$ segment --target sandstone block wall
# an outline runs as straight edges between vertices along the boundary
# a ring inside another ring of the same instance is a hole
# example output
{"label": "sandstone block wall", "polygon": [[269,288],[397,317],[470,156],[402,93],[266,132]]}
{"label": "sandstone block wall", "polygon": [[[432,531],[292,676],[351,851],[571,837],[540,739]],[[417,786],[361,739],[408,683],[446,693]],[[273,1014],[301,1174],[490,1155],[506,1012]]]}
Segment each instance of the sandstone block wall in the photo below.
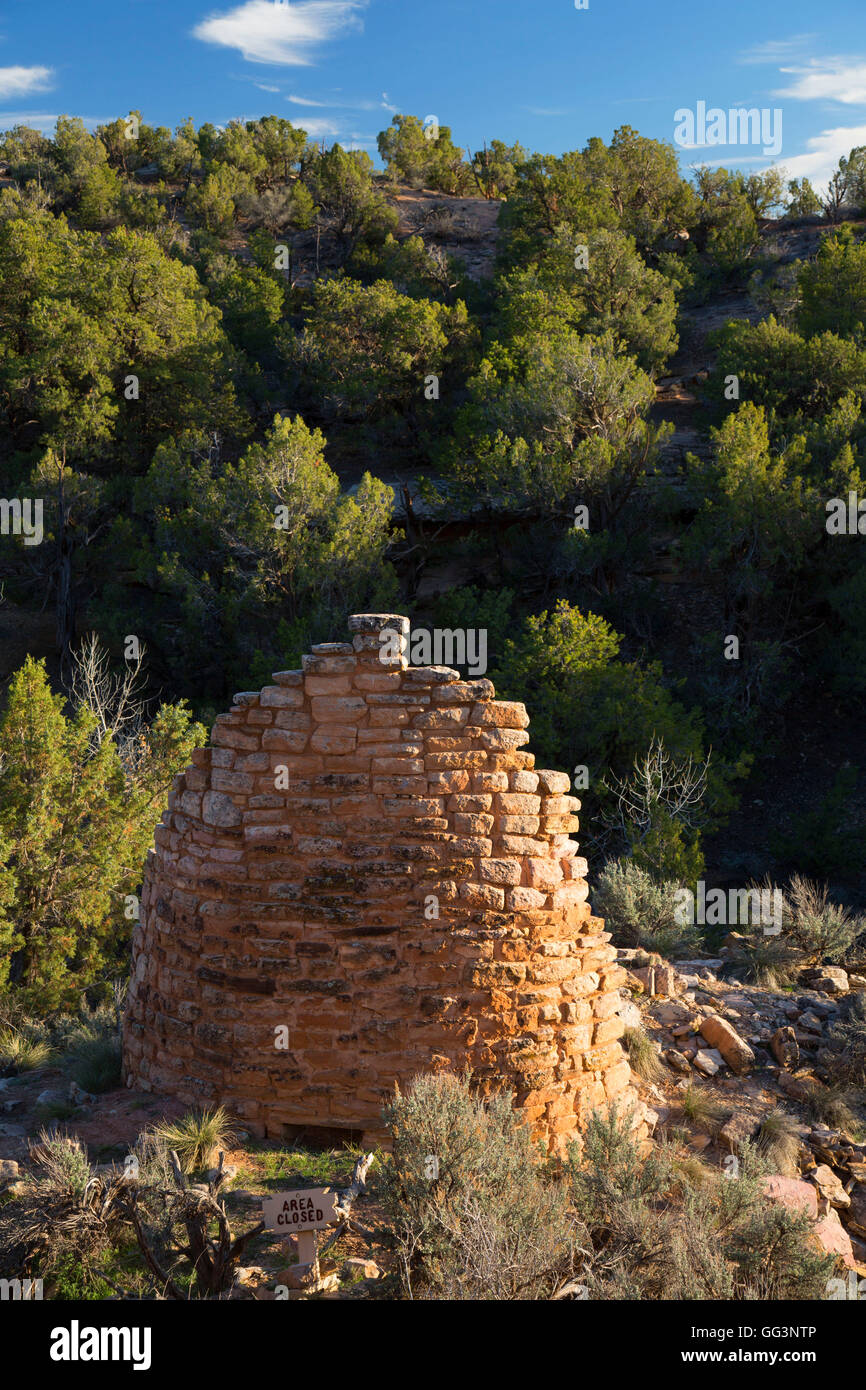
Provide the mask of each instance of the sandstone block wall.
{"label": "sandstone block wall", "polygon": [[577,1129],[588,1110],[617,1096],[633,1102],[630,1071],[620,1043],[619,986],[625,978],[601,921],[590,914],[585,860],[571,836],[578,824],[566,774],[534,769],[524,705],[495,700],[492,683],[440,667],[407,667],[405,657],[382,660],[382,635],[409,622],[395,615],[355,615],[348,620],[353,641],[315,646],[299,671],[281,672],[260,692],[240,694],[174,787],[146,871],[124,1034],[126,1083],[198,1104],[224,1103],[260,1136],[339,1129],[382,1141],[381,1109],[395,1085],[422,1071],[470,1066],[481,1087],[510,1086],[535,1132],[555,1151]]}

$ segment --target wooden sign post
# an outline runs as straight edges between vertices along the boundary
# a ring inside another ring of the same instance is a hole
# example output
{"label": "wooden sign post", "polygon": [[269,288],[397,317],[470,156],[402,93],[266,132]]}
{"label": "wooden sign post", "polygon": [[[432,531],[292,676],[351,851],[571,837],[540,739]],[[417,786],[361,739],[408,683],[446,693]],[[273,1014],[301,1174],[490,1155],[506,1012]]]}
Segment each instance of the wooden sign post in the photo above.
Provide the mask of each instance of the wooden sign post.
{"label": "wooden sign post", "polygon": [[296,1235],[298,1249],[298,1278],[319,1279],[317,1233],[337,1220],[338,1192],[328,1188],[310,1188],[276,1194],[263,1200],[263,1214],[266,1228],[280,1235]]}

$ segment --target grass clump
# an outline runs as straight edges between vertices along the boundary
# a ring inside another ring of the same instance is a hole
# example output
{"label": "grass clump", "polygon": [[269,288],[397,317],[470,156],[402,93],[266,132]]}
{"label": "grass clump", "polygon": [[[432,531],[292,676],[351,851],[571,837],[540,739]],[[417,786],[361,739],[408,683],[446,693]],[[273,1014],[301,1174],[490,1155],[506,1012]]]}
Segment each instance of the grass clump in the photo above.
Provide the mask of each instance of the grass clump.
{"label": "grass clump", "polygon": [[38,1070],[51,1064],[54,1057],[53,1051],[49,1043],[42,1038],[30,1036],[26,1031],[8,1027],[0,1031],[0,1073],[15,1074]]}
{"label": "grass clump", "polygon": [[344,1148],[312,1152],[301,1148],[270,1150],[263,1151],[256,1156],[263,1168],[265,1182],[310,1182],[319,1185],[348,1185],[355,1160],[361,1155],[360,1147],[347,1144]]}
{"label": "grass clump", "polygon": [[91,1009],[85,1006],[77,1018],[61,1017],[54,1021],[53,1028],[58,1047],[63,1051],[63,1069],[82,1089],[92,1094],[102,1094],[120,1086],[122,1082],[122,1052],[120,1026],[124,989],[123,985],[115,984],[112,999],[103,1001]]}
{"label": "grass clump", "polygon": [[36,1117],[42,1125],[48,1124],[53,1125],[70,1119],[76,1114],[76,1106],[69,1101],[59,1100],[51,1100],[36,1106],[34,1113]]}
{"label": "grass clump", "polygon": [[649,1082],[658,1081],[665,1073],[657,1049],[650,1037],[642,1027],[630,1027],[625,1030],[622,1039],[632,1070],[642,1079]]}
{"label": "grass clump", "polygon": [[788,988],[796,982],[805,962],[802,952],[798,947],[780,936],[768,936],[758,932],[746,935],[736,943],[731,959],[737,975],[743,979],[766,989],[781,990]]}
{"label": "grass clump", "polygon": [[866,993],[859,992],[848,996],[842,1003],[839,1016],[830,1029],[829,1044],[839,1053],[835,1066],[838,1076],[862,1091],[866,1086]]}
{"label": "grass clump", "polygon": [[763,1117],[755,1137],[755,1146],[764,1157],[772,1171],[792,1177],[798,1172],[798,1160],[801,1144],[794,1117],[784,1109],[777,1107]]}
{"label": "grass clump", "polygon": [[717,1133],[729,1112],[703,1087],[690,1083],[680,1094],[680,1104],[684,1117],[692,1128],[711,1134]]}
{"label": "grass clump", "polygon": [[816,1081],[809,1084],[801,1103],[805,1116],[813,1123],[822,1125],[851,1134],[858,1132],[858,1120],[851,1107],[852,1093],[851,1087],[843,1082],[826,1085]]}
{"label": "grass clump", "polygon": [[234,1137],[228,1112],[221,1106],[211,1109],[193,1110],[176,1122],[164,1122],[154,1127],[153,1133],[167,1148],[175,1151],[184,1171],[191,1172],[214,1164],[220,1149],[225,1150],[230,1147]]}
{"label": "grass clump", "polygon": [[83,1028],[72,1040],[63,1059],[64,1069],[83,1090],[92,1094],[102,1094],[120,1086],[122,1079],[122,1059],[120,1038],[116,1034],[104,1035]]}
{"label": "grass clump", "polygon": [[713,1185],[718,1181],[718,1169],[713,1168],[697,1154],[687,1152],[677,1156],[673,1161],[673,1167],[676,1174],[682,1179],[678,1190],[680,1195],[690,1187]]}

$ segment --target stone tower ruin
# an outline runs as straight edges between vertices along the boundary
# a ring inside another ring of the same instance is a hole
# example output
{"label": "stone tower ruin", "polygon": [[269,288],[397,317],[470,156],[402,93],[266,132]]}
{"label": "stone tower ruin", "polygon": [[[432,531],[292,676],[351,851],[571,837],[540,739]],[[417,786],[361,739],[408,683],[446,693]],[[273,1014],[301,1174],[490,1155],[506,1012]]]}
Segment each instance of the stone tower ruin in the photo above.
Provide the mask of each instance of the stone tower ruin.
{"label": "stone tower ruin", "polygon": [[617,1097],[640,1111],[621,1044],[620,987],[624,977],[601,921],[590,914],[585,862],[570,834],[578,824],[566,774],[534,769],[524,705],[496,700],[489,679],[463,680],[453,668],[408,666],[405,655],[388,656],[385,641],[405,650],[407,618],[363,613],[349,618],[352,642],[316,645],[299,670],[277,673],[261,692],[239,694],[175,785],[147,863],[124,1031],[126,1084],[200,1105],[224,1104],[256,1135],[385,1138],[381,1111],[395,1087],[421,1072],[469,1067],[481,1088],[509,1087],[537,1137],[555,1152],[578,1130],[587,1112]]}

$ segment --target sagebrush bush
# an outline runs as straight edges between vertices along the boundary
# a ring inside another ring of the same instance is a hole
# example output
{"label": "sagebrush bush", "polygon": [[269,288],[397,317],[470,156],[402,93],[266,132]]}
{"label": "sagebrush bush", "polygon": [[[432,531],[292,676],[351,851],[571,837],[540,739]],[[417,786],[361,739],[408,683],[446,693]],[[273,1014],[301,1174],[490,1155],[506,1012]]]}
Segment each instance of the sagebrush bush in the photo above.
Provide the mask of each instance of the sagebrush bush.
{"label": "sagebrush bush", "polygon": [[854,916],[844,906],[829,901],[829,888],[799,875],[793,875],[784,896],[784,918],[787,935],[809,961],[819,964],[842,964],[849,958],[856,943],[866,930],[866,923],[862,918]]}
{"label": "sagebrush bush", "polygon": [[[468,1076],[437,1075],[416,1077],[404,1096],[398,1094],[386,1113],[394,1154],[383,1173],[381,1197],[399,1259],[401,1283],[407,1297],[427,1299],[547,1299],[571,1284],[600,1299],[820,1299],[835,1261],[811,1245],[809,1218],[770,1202],[762,1183],[772,1165],[752,1146],[746,1144],[731,1175],[685,1154],[670,1142],[659,1142],[646,1155],[636,1141],[630,1115],[613,1104],[590,1116],[581,1138],[570,1146],[565,1163],[554,1165],[537,1152],[506,1094],[483,1100],[471,1092]],[[432,1158],[438,1161],[438,1178],[432,1176]]]}
{"label": "sagebrush bush", "polygon": [[609,861],[599,877],[594,896],[594,910],[604,919],[615,945],[621,947],[642,947],[670,959],[683,955],[700,946],[702,939],[700,926],[680,923],[677,915],[679,883],[672,880],[657,883],[647,871],[628,858]]}
{"label": "sagebrush bush", "polygon": [[62,1131],[42,1128],[35,1143],[30,1145],[30,1158],[36,1169],[39,1181],[47,1188],[55,1188],[63,1195],[73,1198],[81,1198],[93,1173],[85,1148],[79,1139]]}
{"label": "sagebrush bush", "polygon": [[[443,1074],[418,1076],[385,1110],[394,1152],[382,1175],[382,1200],[399,1255],[401,1284],[407,1296],[417,1299],[529,1300],[549,1298],[573,1271],[580,1232],[569,1210],[568,1192],[542,1161],[507,1093],[483,1099],[470,1090],[469,1077]],[[431,1159],[436,1159],[438,1177],[432,1177]]]}
{"label": "sagebrush bush", "polygon": [[591,1116],[581,1140],[569,1146],[568,1173],[573,1195],[584,1218],[590,1224],[608,1219],[615,1204],[627,1200],[644,1200],[658,1196],[666,1187],[670,1178],[670,1152],[662,1146],[655,1146],[647,1158],[642,1157],[633,1136],[627,1113],[614,1104],[606,1111],[600,1111]]}
{"label": "sagebrush bush", "polygon": [[582,1148],[572,1149],[570,1177],[576,1211],[588,1233],[588,1253],[581,1277],[595,1299],[821,1299],[836,1260],[809,1245],[809,1217],[770,1202],[762,1189],[767,1163],[748,1145],[744,1145],[736,1175],[730,1179],[700,1163],[694,1172],[667,1147],[660,1145],[642,1162],[626,1117],[613,1110],[590,1118]]}
{"label": "sagebrush bush", "polygon": [[694,1187],[687,1192],[670,1251],[669,1298],[754,1300],[821,1299],[826,1292],[826,1282],[835,1267],[835,1256],[824,1254],[810,1244],[811,1224],[805,1212],[795,1212],[766,1198],[762,1181],[767,1171],[767,1163],[746,1144],[740,1154],[736,1177],[721,1176],[713,1187]]}

